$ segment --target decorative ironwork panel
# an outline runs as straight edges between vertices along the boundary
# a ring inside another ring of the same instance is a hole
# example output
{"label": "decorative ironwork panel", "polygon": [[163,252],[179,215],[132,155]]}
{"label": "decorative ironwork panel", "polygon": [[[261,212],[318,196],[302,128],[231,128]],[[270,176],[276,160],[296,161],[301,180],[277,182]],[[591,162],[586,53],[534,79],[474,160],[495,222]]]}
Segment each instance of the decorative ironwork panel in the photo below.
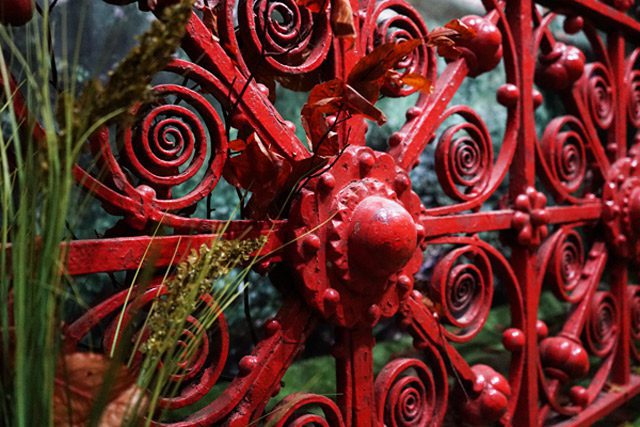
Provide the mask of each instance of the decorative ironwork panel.
{"label": "decorative ironwork panel", "polygon": [[[640,255],[640,24],[630,13],[634,1],[562,0],[483,0],[485,15],[460,17],[476,36],[459,42],[460,57],[437,61],[435,47],[423,43],[401,60],[399,67],[433,80],[433,92],[416,94],[409,86],[384,86],[381,91],[389,98],[414,97],[403,124],[380,150],[366,145],[367,121],[361,116],[328,115],[326,124],[340,150],[322,161],[275,107],[280,87],[307,93],[320,83],[336,79],[347,81],[356,62],[385,42],[428,38],[430,30],[414,6],[404,0],[351,1],[356,37],[337,37],[332,14],[341,2],[314,3],[289,0],[220,0],[214,6],[204,2],[194,10],[182,46],[189,59],[174,59],[165,74],[179,77],[183,84],[157,82],[155,103],[137,107],[131,127],[101,129],[90,141],[96,167],[76,166],[77,182],[122,221],[104,238],[69,242],[67,273],[74,276],[135,270],[149,249],[160,272],[177,263],[192,249],[216,237],[267,239],[253,270],[269,277],[283,298],[278,314],[266,323],[255,348],[240,359],[237,374],[217,398],[190,412],[175,425],[251,425],[411,426],[438,425],[450,418],[456,422],[529,426],[544,424],[584,425],[601,418],[640,391],[640,379],[633,368],[640,360],[640,285],[633,284]],[[336,397],[299,393],[287,397],[265,416],[265,409],[280,387],[280,381],[315,329],[329,324],[335,337]],[[254,164],[255,183],[229,182],[251,191],[238,219],[211,219],[196,209],[225,179],[237,153],[229,131],[270,152],[271,164]],[[233,345],[223,313],[185,374],[179,396],[162,398],[162,408],[185,408],[203,399],[216,386]],[[505,111],[505,126],[497,140],[481,111],[450,103],[462,84],[495,69],[503,74],[495,98]],[[503,332],[501,350],[507,365],[474,364],[465,357],[461,344],[473,342],[485,325],[499,292],[509,307],[509,324]],[[419,357],[394,358],[378,373],[373,372],[374,326],[394,317],[419,350]],[[125,304],[126,290],[105,299],[64,330],[70,348]],[[443,194],[435,204],[414,190],[420,161],[438,177],[426,191]],[[561,302],[565,312],[551,325],[538,319],[542,294]],[[440,253],[426,280],[416,280],[429,248]],[[264,171],[274,167],[307,171],[296,180]],[[152,237],[150,232],[159,222],[173,230],[171,235]],[[552,103],[557,115],[547,120],[537,110]],[[105,349],[115,338],[112,324],[104,332]],[[152,286],[141,303],[148,304],[158,292]]]}

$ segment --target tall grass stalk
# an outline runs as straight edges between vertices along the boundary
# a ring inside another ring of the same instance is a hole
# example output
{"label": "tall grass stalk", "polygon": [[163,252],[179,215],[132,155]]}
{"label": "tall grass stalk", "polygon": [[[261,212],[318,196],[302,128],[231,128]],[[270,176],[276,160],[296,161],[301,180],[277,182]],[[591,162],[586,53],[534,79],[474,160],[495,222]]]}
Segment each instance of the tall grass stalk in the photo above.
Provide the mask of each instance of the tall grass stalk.
{"label": "tall grass stalk", "polygon": [[[46,29],[49,25],[49,9],[44,7],[41,20],[34,20],[25,33],[31,42],[24,57],[15,45],[10,31],[0,26],[0,37],[5,48],[0,54],[0,74],[3,85],[3,118],[6,124],[0,137],[2,220],[2,248],[12,247],[10,252],[3,250],[0,265],[0,299],[3,365],[1,382],[3,394],[2,409],[4,426],[51,425],[53,392],[60,321],[59,303],[62,288],[60,243],[66,240],[65,226],[73,182],[71,172],[81,141],[74,140],[73,135],[58,132],[66,123],[57,124],[50,86],[50,48]],[[26,104],[35,117],[23,117],[15,110],[13,101],[18,94],[11,84],[10,63],[15,64],[25,78],[20,89],[25,96]],[[37,139],[33,137],[36,119],[42,126],[42,137]],[[13,301],[12,307],[7,304],[11,292]],[[10,331],[9,318],[13,319]]]}
{"label": "tall grass stalk", "polygon": [[[179,44],[191,11],[191,0],[166,9],[163,21],[154,22],[149,31],[141,37],[140,44],[114,69],[105,85],[95,79],[79,92],[73,77],[66,80],[60,93],[50,85],[52,56],[49,36],[50,10],[45,1],[40,17],[32,21],[25,29],[26,51],[20,51],[11,29],[0,26],[0,76],[2,88],[0,92],[0,117],[2,128],[0,135],[0,220],[2,224],[0,241],[0,425],[24,427],[52,425],[53,420],[53,395],[58,352],[60,345],[61,303],[65,285],[63,281],[64,257],[61,247],[69,238],[65,226],[69,217],[74,181],[72,173],[73,166],[87,139],[96,129],[114,119],[126,119],[126,113],[134,102],[150,98],[149,83],[151,77],[164,67]],[[15,108],[15,100],[22,95],[31,116],[25,116]],[[79,44],[70,62],[70,71],[77,67]],[[12,83],[12,75],[20,77],[17,89]],[[38,137],[34,137],[35,127],[42,127]]]}

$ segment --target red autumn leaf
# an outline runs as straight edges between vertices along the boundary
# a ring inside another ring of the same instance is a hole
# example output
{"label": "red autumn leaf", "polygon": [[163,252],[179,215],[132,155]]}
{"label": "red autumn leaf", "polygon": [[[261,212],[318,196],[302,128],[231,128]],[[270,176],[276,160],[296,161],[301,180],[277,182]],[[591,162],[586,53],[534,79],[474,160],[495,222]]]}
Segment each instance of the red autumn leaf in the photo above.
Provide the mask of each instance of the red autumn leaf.
{"label": "red autumn leaf", "polygon": [[459,19],[454,19],[449,22],[443,27],[453,30],[457,32],[456,40],[462,40],[466,41],[470,40],[476,36],[476,31],[471,27],[467,25]]}
{"label": "red autumn leaf", "polygon": [[253,133],[247,137],[246,148],[237,155],[229,158],[223,171],[223,176],[231,185],[248,190],[253,193],[251,199],[246,206],[246,212],[250,217],[262,216],[280,213],[274,201],[284,200],[291,190],[297,186],[307,175],[315,173],[327,163],[328,159],[317,155],[300,160],[288,159],[273,151],[263,143],[257,134]]}
{"label": "red autumn leaf", "polygon": [[466,41],[472,39],[476,35],[474,29],[468,26],[458,19],[455,19],[444,25],[446,26],[436,28],[430,32],[427,38],[427,45],[436,47],[438,55],[448,60],[452,60],[458,58],[461,54],[460,50],[456,48],[456,44],[461,41]]}
{"label": "red autumn leaf", "polygon": [[[381,89],[386,79],[396,75],[389,72],[404,58],[423,42],[419,38],[398,43],[392,42],[381,45],[359,60],[350,72],[346,82],[340,79],[336,79],[316,85],[311,91],[307,102],[301,112],[303,125],[311,143],[315,155],[328,156],[336,155],[339,151],[337,136],[333,132],[333,128],[327,124],[326,116],[335,115],[337,119],[355,115],[363,115],[367,118],[375,121],[380,125],[386,122],[386,117],[374,104],[379,98]],[[417,83],[415,79],[409,83]],[[403,84],[400,79],[397,84]],[[428,85],[422,84],[423,89]]]}
{"label": "red autumn leaf", "polygon": [[408,55],[418,46],[423,43],[421,39],[412,39],[398,43],[391,42],[380,45],[371,52],[359,60],[352,69],[348,77],[348,84],[352,87],[370,102],[375,103],[379,96],[387,71],[394,68],[396,64]]}
{"label": "red autumn leaf", "polygon": [[307,102],[303,108],[312,108],[326,114],[332,114],[337,112],[340,108],[345,89],[345,85],[343,81],[339,79],[335,79],[317,85],[310,91]]}
{"label": "red autumn leaf", "polygon": [[325,119],[325,115],[329,115],[336,114],[341,108],[344,102],[345,83],[339,79],[335,79],[315,86],[309,94],[308,101],[303,107],[301,113],[303,126],[306,132],[309,137],[314,154],[321,156],[328,156],[336,154],[339,149],[337,146],[337,136],[330,128]]}
{"label": "red autumn leaf", "polygon": [[106,391],[107,401],[101,416],[100,425],[109,426],[119,426],[141,415],[146,409],[147,399],[143,391],[135,385],[136,376],[123,366],[112,366],[112,361],[103,355],[94,353],[78,353],[66,354],[61,358],[56,371],[53,400],[53,414],[55,426],[78,426],[87,425],[94,410],[94,406],[102,393]]}
{"label": "red autumn leaf", "polygon": [[462,52],[453,44],[446,44],[442,43],[437,48],[437,52],[439,56],[447,60],[454,60],[459,58]]}
{"label": "red autumn leaf", "polygon": [[315,86],[310,93],[308,101],[304,106],[301,113],[303,125],[310,140],[314,154],[318,156],[332,156],[337,154],[339,150],[337,135],[332,127],[328,125],[326,119],[326,115],[335,115],[337,120],[345,118],[349,115],[363,115],[381,125],[387,120],[383,113],[351,86],[339,79],[335,79]]}
{"label": "red autumn leaf", "polygon": [[253,192],[260,191],[276,191],[268,188],[277,188],[284,183],[291,169],[290,165],[284,161],[284,157],[268,149],[256,134],[252,133],[248,139],[246,148],[237,155],[229,158],[226,163],[223,172],[223,176],[231,185],[249,190]]}
{"label": "red autumn leaf", "polygon": [[325,118],[325,115],[320,108],[308,107],[304,106],[302,112],[302,120],[303,126],[310,140],[311,148],[315,155],[320,156],[329,156],[334,155],[339,151],[337,134],[328,124]]}
{"label": "red autumn leaf", "polygon": [[228,148],[234,151],[243,151],[247,146],[247,142],[242,139],[237,139],[230,141],[228,144]]}
{"label": "red autumn leaf", "polygon": [[367,99],[350,85],[346,85],[345,95],[348,111],[353,114],[360,114],[372,120],[376,121],[378,125],[384,124],[387,120],[384,114]]}
{"label": "red autumn leaf", "polygon": [[297,161],[292,164],[292,171],[287,184],[287,188],[292,188],[304,178],[310,175],[318,173],[328,162],[329,158],[316,155]]}
{"label": "red autumn leaf", "polygon": [[409,73],[400,77],[400,82],[405,85],[409,86],[422,92],[427,94],[431,93],[433,89],[433,85],[431,81],[426,77],[420,74],[414,73]]}

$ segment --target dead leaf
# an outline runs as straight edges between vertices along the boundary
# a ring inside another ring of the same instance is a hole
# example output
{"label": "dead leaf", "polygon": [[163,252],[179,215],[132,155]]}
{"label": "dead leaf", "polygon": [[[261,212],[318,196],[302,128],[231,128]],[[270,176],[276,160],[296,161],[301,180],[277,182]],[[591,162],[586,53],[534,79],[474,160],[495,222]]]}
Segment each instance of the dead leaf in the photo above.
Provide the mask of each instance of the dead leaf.
{"label": "dead leaf", "polygon": [[337,139],[337,134],[331,132],[330,127],[325,120],[325,116],[336,114],[340,111],[344,103],[344,93],[346,89],[345,83],[339,79],[335,79],[317,85],[310,91],[307,103],[303,107],[301,113],[303,126],[309,138],[313,152],[319,156],[327,156],[334,155],[339,149]]}
{"label": "dead leaf", "polygon": [[465,24],[460,19],[454,19],[446,24],[442,27],[437,27],[430,32],[427,38],[426,45],[436,47],[438,55],[448,60],[453,60],[458,58],[461,54],[460,50],[455,47],[460,41],[467,41],[473,38],[476,34],[474,29]]}
{"label": "dead leaf", "polygon": [[310,91],[307,102],[303,108],[312,108],[326,114],[331,114],[336,113],[339,109],[344,95],[345,87],[345,83],[340,79],[334,79],[317,85]]}
{"label": "dead leaf", "polygon": [[320,156],[331,156],[336,154],[339,150],[337,134],[326,122],[325,115],[320,108],[303,108],[302,113],[302,124],[310,140],[311,148],[315,155]]}
{"label": "dead leaf", "polygon": [[[86,353],[79,352],[64,355],[59,362],[56,372],[53,401],[55,426],[83,426],[88,423],[100,393],[107,392],[107,403],[103,412],[102,419],[119,420],[119,423],[105,424],[109,426],[121,425],[131,416],[139,416],[146,408],[146,397],[143,391],[135,387],[136,376],[124,366],[112,366],[112,361],[104,355],[93,353]],[[132,405],[131,397],[137,397],[137,405]],[[126,408],[136,408],[135,415]],[[127,407],[122,406],[127,401]]]}
{"label": "dead leaf", "polygon": [[216,12],[213,8],[204,6],[202,9],[202,18],[203,23],[210,31],[214,40],[219,41],[218,21]]}
{"label": "dead leaf", "polygon": [[471,27],[467,25],[459,19],[453,19],[444,26],[445,28],[450,29],[456,31],[458,35],[457,34],[456,40],[466,41],[470,40],[476,36],[476,31]]}
{"label": "dead leaf", "polygon": [[[340,151],[337,135],[333,133],[334,129],[327,124],[326,120],[327,116],[335,115],[337,120],[356,115],[362,115],[369,119],[374,120],[380,125],[386,122],[386,117],[374,104],[379,98],[381,89],[393,68],[423,42],[419,38],[398,43],[391,42],[379,46],[370,53],[359,60],[350,72],[346,82],[340,79],[334,79],[317,85],[311,90],[308,99],[301,112],[303,125],[310,140],[314,154],[322,156],[334,156]],[[426,82],[420,80],[423,90],[427,87]],[[418,84],[418,80],[415,78],[409,82]],[[397,84],[403,84],[400,79]]]}
{"label": "dead leaf", "polygon": [[353,16],[353,11],[351,5],[350,0],[332,0],[331,15],[331,22],[333,33],[340,38],[352,38],[356,36],[356,31]]}
{"label": "dead leaf", "polygon": [[395,68],[396,64],[412,52],[414,49],[422,44],[422,39],[412,39],[398,43],[391,42],[380,45],[357,62],[349,74],[347,82],[352,87],[370,102],[375,103],[379,96],[387,71]]}
{"label": "dead leaf", "polygon": [[431,81],[426,77],[420,74],[414,73],[409,73],[400,77],[400,82],[405,85],[409,86],[420,91],[424,93],[429,94],[433,91],[433,85]]}
{"label": "dead leaf", "polygon": [[[452,20],[443,27],[435,28],[425,40],[415,39],[382,44],[363,57],[354,65],[347,78],[346,82],[340,79],[334,79],[317,85],[310,91],[308,99],[301,112],[303,125],[311,143],[314,154],[322,156],[336,155],[341,148],[333,128],[327,124],[327,116],[346,114],[347,116],[362,115],[382,125],[387,118],[375,105],[385,84],[391,84],[399,87],[406,85],[425,93],[431,93],[433,84],[426,76],[404,70],[404,74],[396,69],[399,63],[423,43],[436,47],[439,54],[447,59],[456,59],[462,53],[455,47],[458,41],[468,40],[475,36],[475,31],[460,20]],[[332,9],[332,21],[334,9],[343,8],[345,14],[352,18],[352,13],[349,0],[333,0]]]}
{"label": "dead leaf", "polygon": [[148,399],[144,391],[139,386],[132,385],[109,403],[103,412],[99,424],[100,427],[120,427],[124,425],[128,425],[138,417],[147,412],[148,406]]}
{"label": "dead leaf", "polygon": [[257,134],[252,133],[247,140],[246,148],[237,155],[229,158],[226,163],[223,173],[224,178],[232,185],[249,190],[253,192],[264,190],[269,191],[276,191],[274,190],[268,190],[271,185],[276,188],[283,183],[283,176],[289,173],[290,166],[284,161],[284,157],[272,151],[266,147]]}
{"label": "dead leaf", "polygon": [[355,115],[362,115],[381,124],[386,123],[386,116],[360,93],[348,84],[339,79],[336,79],[320,84],[313,88],[309,95],[308,101],[303,107],[301,112],[303,126],[310,140],[314,154],[321,156],[333,156],[339,152],[338,140],[333,128],[327,124],[326,116],[333,115],[339,120]]}
{"label": "dead leaf", "polygon": [[353,114],[360,114],[365,116],[365,117],[374,121],[379,125],[381,125],[385,123],[387,119],[383,112],[377,108],[367,99],[352,87],[350,85],[346,85],[345,92],[345,98],[347,103],[348,111]]}

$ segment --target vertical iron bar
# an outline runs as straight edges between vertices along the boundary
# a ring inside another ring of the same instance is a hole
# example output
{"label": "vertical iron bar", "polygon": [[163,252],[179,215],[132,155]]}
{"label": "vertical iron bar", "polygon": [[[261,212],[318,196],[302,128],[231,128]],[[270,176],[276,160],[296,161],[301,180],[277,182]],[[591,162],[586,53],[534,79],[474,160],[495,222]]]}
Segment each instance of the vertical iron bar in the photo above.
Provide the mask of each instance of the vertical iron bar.
{"label": "vertical iron bar", "polygon": [[[519,101],[521,106],[520,129],[516,150],[510,170],[510,198],[512,203],[519,194],[524,194],[527,187],[535,185],[535,142],[536,136],[533,97],[533,79],[535,67],[535,61],[533,49],[533,2],[529,0],[517,0],[507,2],[507,17],[513,34],[516,50],[519,55],[519,66],[518,71],[521,83]],[[536,326],[539,294],[535,266],[535,253],[530,247],[520,246],[516,244],[513,248],[511,262],[515,272],[518,276],[525,303],[525,358],[523,379],[514,417],[521,426],[535,426],[539,425],[538,414],[538,356]]]}
{"label": "vertical iron bar", "polygon": [[[626,111],[627,103],[625,85],[625,39],[621,32],[609,33],[607,37],[608,47],[612,70],[612,83],[615,94],[614,119],[612,127],[609,132],[609,144],[615,144],[617,158],[625,157],[627,150],[627,116]],[[619,384],[628,384],[630,380],[630,309],[627,293],[628,275],[627,260],[614,260],[611,278],[611,291],[616,299],[620,315],[620,328],[614,361],[611,374],[612,381]]]}

